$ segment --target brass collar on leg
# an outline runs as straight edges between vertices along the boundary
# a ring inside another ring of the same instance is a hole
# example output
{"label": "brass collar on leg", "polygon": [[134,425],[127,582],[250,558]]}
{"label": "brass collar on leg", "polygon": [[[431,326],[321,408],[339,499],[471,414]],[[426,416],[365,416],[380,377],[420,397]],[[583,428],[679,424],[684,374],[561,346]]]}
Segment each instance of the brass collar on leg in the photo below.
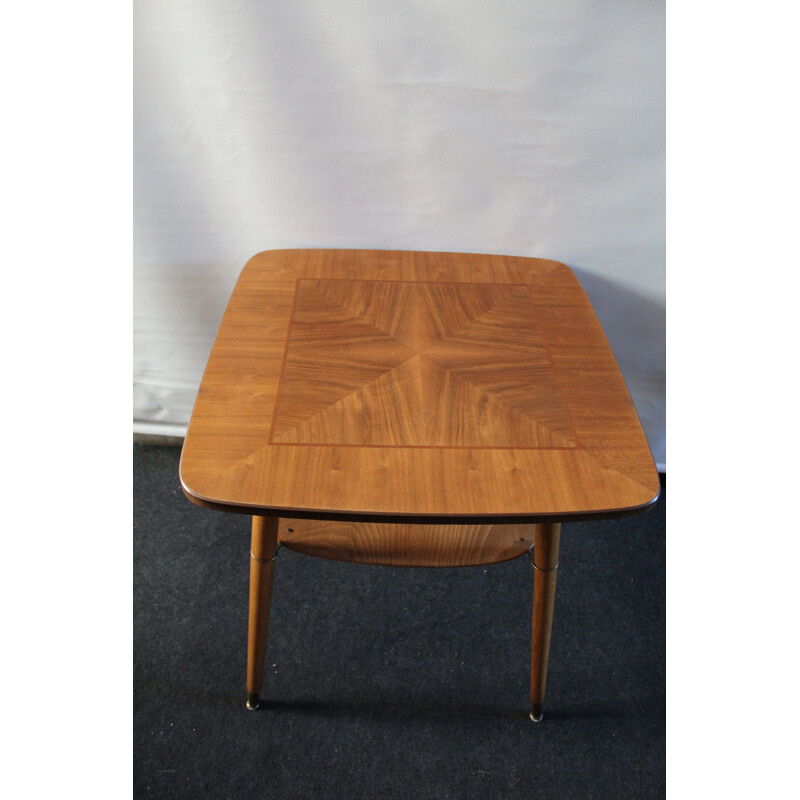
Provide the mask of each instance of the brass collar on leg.
{"label": "brass collar on leg", "polygon": [[276,559],[279,551],[283,544],[278,543],[275,553],[271,558],[267,559],[262,559],[258,558],[253,554],[251,549],[250,555],[252,559],[260,563],[267,563]]}
{"label": "brass collar on leg", "polygon": [[558,569],[559,563],[557,562],[553,567],[545,569],[540,567],[535,564],[534,557],[534,550],[533,546],[527,551],[533,568],[538,571],[543,572],[547,572],[554,571]]}

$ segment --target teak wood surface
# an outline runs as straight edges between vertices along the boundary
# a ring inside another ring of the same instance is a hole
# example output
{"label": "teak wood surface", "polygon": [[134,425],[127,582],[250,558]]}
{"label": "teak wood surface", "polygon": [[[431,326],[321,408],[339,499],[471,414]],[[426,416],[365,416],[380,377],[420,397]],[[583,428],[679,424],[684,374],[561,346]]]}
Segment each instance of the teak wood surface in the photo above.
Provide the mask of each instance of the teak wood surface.
{"label": "teak wood surface", "polygon": [[273,517],[252,516],[248,632],[247,673],[248,707],[253,709],[258,707],[267,642],[275,562],[274,558],[277,551],[278,518]]}
{"label": "teak wood surface", "polygon": [[554,609],[561,527],[560,523],[548,524],[534,525],[534,548],[532,552],[532,561],[534,568],[532,612],[531,661],[531,678],[530,687],[531,707],[530,716],[533,721],[541,720],[544,701]]}
{"label": "teak wood surface", "polygon": [[380,523],[338,522],[296,519],[280,519],[279,542],[289,549],[306,555],[363,564],[415,567],[442,567],[493,564],[518,557],[530,549],[534,542],[534,525],[467,525],[441,524],[437,525]]}
{"label": "teak wood surface", "polygon": [[181,456],[181,483],[190,500],[210,508],[305,520],[294,535],[280,534],[285,544],[299,550],[313,538],[313,520],[338,519],[350,524],[330,529],[345,551],[357,537],[370,533],[369,523],[391,522],[408,527],[374,535],[370,552],[380,560],[392,537],[408,536],[422,546],[435,532],[411,523],[473,525],[461,539],[467,563],[480,563],[486,547],[495,561],[507,556],[514,534],[499,525],[620,515],[643,510],[655,502],[661,489],[652,456],[617,363],[590,303],[571,270],[558,262],[532,258],[450,253],[350,250],[282,250],[259,253],[246,264],[229,302],[203,376]]}

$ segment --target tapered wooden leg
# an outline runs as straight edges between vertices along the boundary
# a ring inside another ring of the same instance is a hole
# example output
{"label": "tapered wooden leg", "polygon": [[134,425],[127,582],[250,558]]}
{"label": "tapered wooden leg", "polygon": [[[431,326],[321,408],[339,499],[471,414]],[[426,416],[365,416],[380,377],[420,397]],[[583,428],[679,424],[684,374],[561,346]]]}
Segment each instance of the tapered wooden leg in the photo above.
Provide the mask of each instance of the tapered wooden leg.
{"label": "tapered wooden leg", "polygon": [[253,710],[259,707],[269,620],[279,521],[277,517],[252,516],[251,550],[247,671],[247,708]]}
{"label": "tapered wooden leg", "polygon": [[530,719],[535,722],[541,721],[543,715],[542,708],[544,699],[552,624],[557,572],[561,523],[544,523],[535,525],[534,531],[533,566],[533,600],[531,666],[531,704]]}

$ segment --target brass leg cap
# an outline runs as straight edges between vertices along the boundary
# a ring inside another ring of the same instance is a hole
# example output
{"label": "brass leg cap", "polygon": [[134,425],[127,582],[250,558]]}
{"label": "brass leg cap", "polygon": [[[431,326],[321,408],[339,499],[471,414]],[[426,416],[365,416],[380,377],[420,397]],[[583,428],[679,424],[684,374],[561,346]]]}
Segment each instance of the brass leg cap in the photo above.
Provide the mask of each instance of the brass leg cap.
{"label": "brass leg cap", "polygon": [[541,705],[532,705],[529,715],[530,720],[534,722],[540,722],[543,718],[543,713]]}
{"label": "brass leg cap", "polygon": [[258,710],[260,706],[260,698],[258,694],[249,693],[247,701],[246,706],[248,710]]}

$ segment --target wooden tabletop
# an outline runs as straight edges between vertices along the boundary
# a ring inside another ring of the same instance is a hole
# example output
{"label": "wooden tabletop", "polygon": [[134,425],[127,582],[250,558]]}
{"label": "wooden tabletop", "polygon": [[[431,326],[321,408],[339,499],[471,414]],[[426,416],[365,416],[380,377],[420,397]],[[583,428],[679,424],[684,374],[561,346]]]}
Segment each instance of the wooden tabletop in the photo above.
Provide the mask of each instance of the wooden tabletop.
{"label": "wooden tabletop", "polygon": [[530,258],[451,253],[336,250],[283,250],[260,253],[247,263],[232,294],[203,376],[181,457],[180,475],[184,491],[195,503],[223,510],[325,519],[523,521],[611,516],[639,511],[656,501],[661,487],[652,457],[622,376],[594,311],[571,270],[558,262]]}

